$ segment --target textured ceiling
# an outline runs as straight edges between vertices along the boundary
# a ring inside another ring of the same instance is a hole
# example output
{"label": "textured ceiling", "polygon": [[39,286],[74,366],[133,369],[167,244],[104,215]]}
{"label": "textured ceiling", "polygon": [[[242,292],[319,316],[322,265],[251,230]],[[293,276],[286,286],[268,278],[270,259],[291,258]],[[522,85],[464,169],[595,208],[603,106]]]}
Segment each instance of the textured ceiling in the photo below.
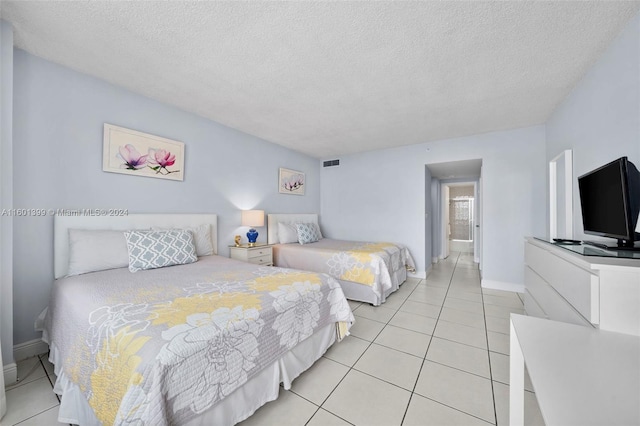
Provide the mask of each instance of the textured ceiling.
{"label": "textured ceiling", "polygon": [[13,23],[15,45],[31,53],[281,145],[321,158],[543,123],[640,7],[638,2],[623,1],[543,2],[534,1],[310,2],[28,2],[0,1],[2,18]]}

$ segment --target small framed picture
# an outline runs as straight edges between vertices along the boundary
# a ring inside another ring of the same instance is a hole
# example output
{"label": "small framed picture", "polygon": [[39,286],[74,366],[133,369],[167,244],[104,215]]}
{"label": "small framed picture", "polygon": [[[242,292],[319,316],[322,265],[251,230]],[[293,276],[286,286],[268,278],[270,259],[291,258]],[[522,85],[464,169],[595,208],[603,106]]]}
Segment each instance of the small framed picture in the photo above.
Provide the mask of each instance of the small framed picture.
{"label": "small framed picture", "polygon": [[288,169],[284,168],[279,168],[279,193],[285,194],[298,195],[305,195],[305,173],[298,171]]}
{"label": "small framed picture", "polygon": [[181,181],[184,181],[184,143],[129,129],[105,123],[104,128],[103,153],[103,171],[117,173]]}

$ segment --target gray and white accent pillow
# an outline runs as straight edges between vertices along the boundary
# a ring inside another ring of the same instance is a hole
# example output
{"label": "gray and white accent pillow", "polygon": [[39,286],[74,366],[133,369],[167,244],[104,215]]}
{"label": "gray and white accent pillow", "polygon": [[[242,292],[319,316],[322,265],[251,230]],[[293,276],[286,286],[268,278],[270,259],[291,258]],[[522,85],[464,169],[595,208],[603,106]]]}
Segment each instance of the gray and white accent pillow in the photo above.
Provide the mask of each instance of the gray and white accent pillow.
{"label": "gray and white accent pillow", "polygon": [[316,224],[312,223],[296,223],[297,232],[298,236],[298,241],[301,245],[315,242],[319,241],[322,237],[319,232],[319,228]]}
{"label": "gray and white accent pillow", "polygon": [[185,230],[166,230],[164,231],[129,231],[124,233],[127,244],[129,260],[129,271],[134,272],[141,270],[158,268],[175,265],[192,263],[197,261],[193,232]]}

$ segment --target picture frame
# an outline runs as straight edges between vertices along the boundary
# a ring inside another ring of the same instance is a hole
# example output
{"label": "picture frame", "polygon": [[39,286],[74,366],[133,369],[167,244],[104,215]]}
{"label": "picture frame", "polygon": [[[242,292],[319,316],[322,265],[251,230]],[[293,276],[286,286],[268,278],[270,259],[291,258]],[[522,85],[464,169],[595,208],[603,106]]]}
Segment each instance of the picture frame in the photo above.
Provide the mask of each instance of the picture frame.
{"label": "picture frame", "polygon": [[283,194],[298,195],[305,195],[305,186],[306,180],[305,173],[298,171],[285,168],[279,168],[279,193]]}
{"label": "picture frame", "polygon": [[107,172],[180,181],[184,181],[184,143],[169,139],[110,124],[104,123],[103,152],[103,171]]}

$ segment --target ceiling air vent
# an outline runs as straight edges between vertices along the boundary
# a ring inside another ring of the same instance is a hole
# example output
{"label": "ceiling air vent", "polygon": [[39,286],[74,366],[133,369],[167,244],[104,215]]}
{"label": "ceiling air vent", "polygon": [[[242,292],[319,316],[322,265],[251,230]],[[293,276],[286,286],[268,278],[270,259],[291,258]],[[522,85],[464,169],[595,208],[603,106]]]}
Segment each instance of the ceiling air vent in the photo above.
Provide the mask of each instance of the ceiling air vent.
{"label": "ceiling air vent", "polygon": [[337,160],[332,160],[324,161],[323,163],[323,167],[327,167],[338,166],[340,161],[339,159],[335,159]]}

